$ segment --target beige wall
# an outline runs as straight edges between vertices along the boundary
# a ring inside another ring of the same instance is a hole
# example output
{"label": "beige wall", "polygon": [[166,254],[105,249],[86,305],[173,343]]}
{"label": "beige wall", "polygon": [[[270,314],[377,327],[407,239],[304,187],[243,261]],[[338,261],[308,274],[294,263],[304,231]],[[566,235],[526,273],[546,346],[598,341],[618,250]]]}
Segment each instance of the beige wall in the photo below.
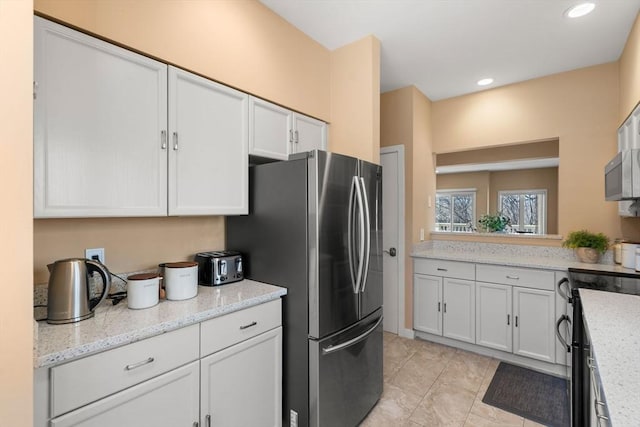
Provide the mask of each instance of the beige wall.
{"label": "beige wall", "polygon": [[436,158],[436,165],[440,166],[464,164],[469,164],[488,163],[513,160],[527,159],[550,158],[558,157],[559,153],[559,143],[557,139],[554,140],[534,142],[530,143],[509,145],[498,147],[494,147],[447,153],[438,154]]}
{"label": "beige wall", "polygon": [[0,426],[25,427],[32,425],[33,340],[32,245],[32,82],[33,75],[32,34],[32,2],[28,0],[17,1],[0,1],[0,56],[2,60],[0,71],[0,112],[3,136],[0,140],[0,174],[3,184],[0,188],[0,197],[3,202],[0,212],[0,258],[2,262],[0,269],[0,286],[2,290],[0,301]]}
{"label": "beige wall", "polygon": [[492,213],[497,212],[498,191],[526,190],[536,190],[543,189],[547,190],[547,234],[558,234],[557,227],[558,197],[558,168],[545,168],[503,171],[495,171],[490,174],[490,184],[489,211]]}
{"label": "beige wall", "polygon": [[628,38],[619,62],[620,98],[618,125],[622,123],[640,100],[640,14],[639,14],[631,31]]}
{"label": "beige wall", "polygon": [[598,232],[603,232],[613,238],[622,235],[621,226],[615,203],[604,202],[604,165],[616,153],[616,130],[618,122],[618,63],[610,63],[541,78],[433,103],[433,146],[436,154],[527,141],[558,139],[560,163],[558,181],[558,233],[565,234],[572,230],[585,228]]}
{"label": "beige wall", "polygon": [[[367,37],[335,51],[330,52],[255,0],[181,1],[177,0],[124,2],[117,0],[35,0],[36,12],[168,62],[306,114],[330,122],[329,149],[355,155],[375,162],[379,162],[379,70],[380,52],[379,41],[373,37]],[[35,220],[34,281],[38,283],[47,281],[46,263],[68,256],[83,256],[84,248],[105,247],[107,266],[116,273],[152,268],[162,261],[185,259],[202,250],[225,248],[224,217],[184,217],[180,218],[147,218]]]}
{"label": "beige wall", "polygon": [[413,316],[413,268],[410,256],[413,245],[419,242],[420,229],[424,228],[427,233],[433,228],[434,218],[434,208],[428,206],[428,194],[435,194],[434,162],[431,145],[431,101],[415,87],[411,86],[382,94],[380,108],[380,136],[381,146],[405,145],[405,228],[405,294],[405,327],[411,328]]}
{"label": "beige wall", "polygon": [[380,134],[380,43],[374,36],[369,36],[365,38],[331,52],[331,115],[332,119],[329,136],[330,149],[335,152],[353,156],[379,164]]}

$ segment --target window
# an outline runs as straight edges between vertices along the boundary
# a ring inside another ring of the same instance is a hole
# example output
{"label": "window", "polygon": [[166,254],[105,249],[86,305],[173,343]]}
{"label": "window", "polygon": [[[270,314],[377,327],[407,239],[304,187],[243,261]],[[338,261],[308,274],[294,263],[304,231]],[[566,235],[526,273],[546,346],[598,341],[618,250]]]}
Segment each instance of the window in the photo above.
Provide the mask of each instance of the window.
{"label": "window", "polygon": [[546,206],[547,190],[519,190],[517,191],[500,191],[498,194],[498,208],[501,213],[510,219],[512,230],[521,233],[546,234],[546,224],[547,210]]}
{"label": "window", "polygon": [[436,218],[435,231],[461,232],[471,231],[475,221],[475,189],[468,189],[466,190],[456,190],[438,191],[436,194]]}

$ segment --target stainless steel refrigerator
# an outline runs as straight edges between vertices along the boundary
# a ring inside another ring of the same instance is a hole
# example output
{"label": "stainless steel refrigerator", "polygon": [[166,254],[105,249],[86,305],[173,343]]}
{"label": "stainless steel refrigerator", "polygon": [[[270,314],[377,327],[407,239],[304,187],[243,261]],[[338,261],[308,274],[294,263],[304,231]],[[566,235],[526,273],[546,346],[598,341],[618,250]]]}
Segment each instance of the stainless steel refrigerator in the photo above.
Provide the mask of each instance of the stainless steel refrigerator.
{"label": "stainless steel refrigerator", "polygon": [[373,407],[381,395],[383,386],[382,323],[382,167],[344,155],[315,150],[293,156],[287,161],[251,166],[249,174],[250,203],[248,216],[226,217],[227,248],[241,251],[245,259],[245,273],[247,278],[289,288],[283,306],[284,353],[283,380],[283,426],[357,426]]}

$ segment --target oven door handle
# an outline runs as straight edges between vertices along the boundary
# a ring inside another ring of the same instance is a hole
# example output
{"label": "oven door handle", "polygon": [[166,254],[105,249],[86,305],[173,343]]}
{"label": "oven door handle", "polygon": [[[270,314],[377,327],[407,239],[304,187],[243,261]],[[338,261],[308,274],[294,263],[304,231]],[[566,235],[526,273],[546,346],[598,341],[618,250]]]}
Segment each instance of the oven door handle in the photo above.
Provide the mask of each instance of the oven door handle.
{"label": "oven door handle", "polygon": [[566,315],[562,315],[558,320],[556,323],[556,335],[558,339],[563,345],[568,353],[572,350],[570,346],[567,342],[562,335],[560,331],[560,325],[565,321],[569,323],[570,326],[571,324],[571,319]]}
{"label": "oven door handle", "polygon": [[569,295],[569,292],[564,292],[562,288],[562,285],[566,283],[567,285],[567,290],[569,290],[569,279],[565,277],[564,276],[557,284],[557,290],[561,297],[568,302],[571,303],[571,299]]}

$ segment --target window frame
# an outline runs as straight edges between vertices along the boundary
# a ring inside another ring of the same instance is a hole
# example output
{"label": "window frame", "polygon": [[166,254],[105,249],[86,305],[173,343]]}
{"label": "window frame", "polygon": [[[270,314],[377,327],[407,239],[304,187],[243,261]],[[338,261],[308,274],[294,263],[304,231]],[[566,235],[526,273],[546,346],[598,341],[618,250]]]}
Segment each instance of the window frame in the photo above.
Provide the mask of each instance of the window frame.
{"label": "window frame", "polygon": [[498,212],[503,212],[502,201],[502,195],[518,195],[520,200],[518,231],[522,232],[524,225],[524,194],[535,194],[543,196],[541,203],[539,202],[542,206],[539,206],[538,219],[539,224],[538,227],[540,229],[538,233],[528,233],[526,234],[542,235],[546,234],[547,230],[548,214],[548,193],[547,189],[527,189],[523,190],[502,190],[498,191],[497,199]]}
{"label": "window frame", "polygon": [[436,190],[435,208],[437,208],[437,198],[444,195],[449,197],[450,201],[451,210],[450,222],[447,224],[450,230],[438,230],[439,224],[445,224],[437,222],[437,210],[436,211],[434,217],[434,227],[437,232],[455,233],[468,232],[472,230],[454,230],[453,216],[453,196],[471,196],[472,200],[472,219],[471,221],[472,227],[475,227],[476,220],[477,196],[476,198],[477,188],[464,188],[462,189],[448,189]]}

